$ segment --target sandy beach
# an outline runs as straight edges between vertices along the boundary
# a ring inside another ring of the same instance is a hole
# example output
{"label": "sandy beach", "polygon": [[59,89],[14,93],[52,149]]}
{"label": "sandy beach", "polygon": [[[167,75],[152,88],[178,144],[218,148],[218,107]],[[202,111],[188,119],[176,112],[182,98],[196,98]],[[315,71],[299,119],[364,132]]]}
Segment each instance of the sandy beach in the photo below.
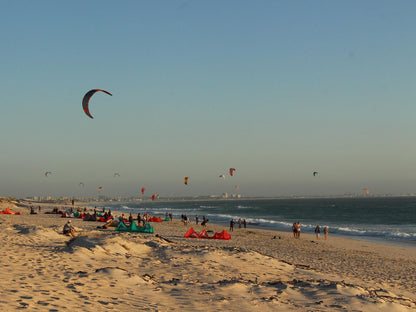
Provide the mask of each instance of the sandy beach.
{"label": "sandy beach", "polygon": [[[191,226],[198,232],[203,230],[202,226],[192,223],[186,226],[176,219],[172,222],[152,223],[154,234],[115,232],[114,227],[99,229],[100,222],[87,222],[80,219],[71,219],[77,231],[75,240],[62,234],[62,229],[67,220],[59,215],[43,213],[59,205],[42,204],[42,212],[31,216],[28,205],[3,201],[0,205],[0,211],[7,208],[22,215],[0,215],[0,232],[3,239],[1,256],[0,307],[1,311],[139,311],[388,311],[411,311],[416,309],[416,248],[387,245],[329,236],[328,240],[317,240],[313,234],[302,234],[300,239],[294,239],[290,233],[234,228],[231,240],[220,240],[184,238],[185,233]],[[209,225],[207,230],[214,232],[229,231],[227,227]]]}

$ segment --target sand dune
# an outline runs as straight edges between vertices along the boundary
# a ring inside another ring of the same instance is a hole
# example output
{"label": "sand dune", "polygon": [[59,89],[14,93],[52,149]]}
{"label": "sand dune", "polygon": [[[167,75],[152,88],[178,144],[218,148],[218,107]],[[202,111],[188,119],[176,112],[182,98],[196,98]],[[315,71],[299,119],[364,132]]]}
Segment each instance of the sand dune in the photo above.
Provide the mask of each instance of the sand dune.
{"label": "sand dune", "polygon": [[[392,247],[360,242],[351,242],[346,246],[343,240],[321,241],[315,242],[309,237],[293,240],[288,233],[279,233],[280,239],[273,239],[274,233],[250,230],[233,231],[231,241],[187,239],[182,237],[188,228],[178,222],[154,224],[156,234],[116,233],[113,228],[106,230],[96,229],[97,223],[72,220],[78,231],[78,237],[72,239],[61,234],[62,227],[66,220],[55,215],[28,215],[27,208],[12,207],[22,211],[22,216],[0,215],[0,232],[3,240],[1,257],[0,306],[1,311],[25,310],[30,311],[135,311],[139,310],[150,311],[316,311],[410,311],[416,309],[416,297],[412,296],[415,285],[415,273],[403,271],[411,267],[416,268],[412,248],[396,248],[401,251],[397,257],[391,255]],[[325,258],[329,255],[332,260],[317,266],[319,257]],[[388,275],[389,271],[398,273],[402,269],[403,279]],[[350,269],[344,273],[345,261],[350,261]],[[386,276],[368,278],[384,271]],[[366,272],[362,278],[357,278],[357,272]],[[383,269],[385,263],[396,268]],[[223,229],[210,225],[211,230]],[[368,262],[358,264],[363,258]],[[314,261],[308,258],[313,253]]]}

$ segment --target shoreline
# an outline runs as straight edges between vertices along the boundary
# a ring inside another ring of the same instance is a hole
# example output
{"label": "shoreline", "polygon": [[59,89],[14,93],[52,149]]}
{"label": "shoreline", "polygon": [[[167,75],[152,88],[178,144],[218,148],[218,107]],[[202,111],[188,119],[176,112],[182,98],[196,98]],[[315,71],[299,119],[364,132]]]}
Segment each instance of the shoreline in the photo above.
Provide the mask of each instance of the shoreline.
{"label": "shoreline", "polygon": [[[134,310],[138,308],[148,311],[190,311],[231,310],[238,306],[240,311],[250,311],[260,309],[266,311],[297,311],[301,310],[318,311],[350,310],[365,311],[410,311],[416,308],[416,248],[391,246],[331,236],[326,240],[316,240],[314,234],[303,233],[300,239],[294,239],[290,231],[267,231],[252,228],[228,230],[229,226],[209,224],[207,229],[216,232],[225,230],[231,234],[231,240],[218,240],[183,238],[184,234],[191,226],[199,233],[204,227],[192,223],[186,227],[178,219],[172,222],[152,223],[154,234],[120,233],[111,228],[106,230],[96,229],[100,222],[89,222],[74,218],[72,222],[78,231],[75,239],[62,235],[62,228],[68,219],[55,215],[42,214],[30,215],[28,206],[14,206],[9,209],[23,212],[20,216],[0,215],[0,232],[4,238],[4,251],[0,256],[0,261],[5,264],[1,270],[3,278],[0,282],[3,296],[0,305],[4,310],[16,310],[23,305],[42,310],[42,306],[61,311],[77,310]],[[43,204],[42,213],[58,205]],[[209,306],[200,304],[205,301]]]}
{"label": "shoreline", "polygon": [[[394,246],[403,247],[416,248],[416,240],[408,240],[404,238],[385,238],[367,235],[352,235],[340,233],[331,233],[331,227],[329,236],[350,239],[361,241],[371,242],[379,244],[384,244],[388,246]],[[287,232],[291,233],[291,229],[277,226],[275,227],[264,225],[260,225],[251,223],[247,224],[248,228],[274,232]],[[229,222],[214,221],[209,224],[222,226],[229,229]],[[303,229],[302,234],[311,234],[315,235],[312,229],[308,229],[308,231],[304,230]],[[104,204],[96,202],[92,204],[90,203],[82,203],[91,208],[96,204],[100,205],[98,204]],[[123,213],[130,213],[130,210],[126,209],[125,211],[113,211],[120,215]],[[331,198],[329,197],[316,197],[316,199],[327,198]],[[223,201],[227,201],[227,199],[218,199],[218,200]],[[289,199],[287,198],[272,198],[275,199]],[[250,200],[253,198],[245,198],[246,200]],[[239,226],[237,224],[233,227],[237,228]],[[228,199],[231,200],[241,200],[239,199]],[[270,198],[260,198],[266,200]],[[106,205],[101,205],[101,208],[105,206]],[[174,202],[178,200],[170,200]],[[391,196],[394,197],[401,197],[399,196]],[[402,196],[405,197],[412,197],[410,196]],[[134,212],[133,215],[134,215],[138,212]],[[193,224],[193,219],[190,223]],[[217,200],[217,199],[212,199],[213,201]],[[321,239],[323,235],[321,232]],[[344,198],[342,197],[335,197],[338,198]],[[112,205],[115,203],[109,203]],[[133,210],[136,208],[130,208]],[[300,199],[298,198],[292,198],[295,199]],[[314,199],[312,198],[306,198],[309,199]],[[188,201],[192,201],[191,199]]]}
{"label": "shoreline", "polygon": [[[366,236],[349,235],[334,233],[329,232],[328,239],[335,237],[345,239],[349,239],[357,241],[372,242],[370,243],[380,244],[388,246],[394,246],[401,247],[416,248],[416,241],[409,241],[403,239],[399,240],[379,238]],[[259,230],[267,232],[288,233],[292,234],[292,230],[285,228],[273,228],[266,226],[254,225],[250,224],[252,225],[248,225],[246,230],[252,229]],[[211,224],[221,226],[226,228],[230,226],[224,222],[214,222]],[[302,231],[300,235],[313,235],[315,238],[315,233],[307,231],[309,232]],[[323,237],[323,233],[321,233],[320,240],[325,240],[321,237]],[[238,229],[238,226],[234,226],[234,228]]]}

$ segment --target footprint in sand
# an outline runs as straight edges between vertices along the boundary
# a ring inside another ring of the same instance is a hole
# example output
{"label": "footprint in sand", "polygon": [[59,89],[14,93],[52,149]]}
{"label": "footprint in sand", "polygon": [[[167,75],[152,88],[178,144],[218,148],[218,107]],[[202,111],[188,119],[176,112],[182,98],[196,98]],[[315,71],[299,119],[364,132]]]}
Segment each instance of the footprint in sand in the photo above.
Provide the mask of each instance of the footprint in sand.
{"label": "footprint in sand", "polygon": [[33,297],[31,296],[22,296],[19,298],[24,299],[33,299]]}
{"label": "footprint in sand", "polygon": [[29,304],[24,302],[20,302],[18,303],[22,306],[19,308],[26,308],[30,305]]}

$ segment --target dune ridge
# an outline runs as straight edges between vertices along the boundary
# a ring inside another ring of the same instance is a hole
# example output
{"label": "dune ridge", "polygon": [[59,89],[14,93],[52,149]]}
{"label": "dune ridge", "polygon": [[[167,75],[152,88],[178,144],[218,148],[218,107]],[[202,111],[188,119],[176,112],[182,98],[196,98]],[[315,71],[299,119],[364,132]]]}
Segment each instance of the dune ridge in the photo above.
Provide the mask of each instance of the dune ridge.
{"label": "dune ridge", "polygon": [[[250,229],[231,232],[232,239],[228,241],[184,238],[183,234],[190,228],[177,221],[154,223],[155,234],[129,233],[118,233],[112,228],[104,230],[97,229],[97,223],[73,219],[73,223],[77,230],[77,237],[72,239],[61,234],[63,225],[67,220],[56,215],[29,215],[28,207],[8,204],[11,210],[21,211],[22,215],[0,215],[0,231],[3,241],[1,257],[0,308],[4,311],[26,310],[31,311],[85,311],[89,310],[114,311],[219,311],[224,310],[237,311],[411,311],[416,309],[415,282],[416,254],[413,248],[395,247],[336,238],[316,241],[312,235],[304,235],[298,240],[293,239],[289,233],[274,233]],[[208,230],[219,231],[225,228],[209,225]],[[193,224],[195,228],[201,230],[202,226]],[[42,210],[47,211],[48,206],[42,205]]]}

